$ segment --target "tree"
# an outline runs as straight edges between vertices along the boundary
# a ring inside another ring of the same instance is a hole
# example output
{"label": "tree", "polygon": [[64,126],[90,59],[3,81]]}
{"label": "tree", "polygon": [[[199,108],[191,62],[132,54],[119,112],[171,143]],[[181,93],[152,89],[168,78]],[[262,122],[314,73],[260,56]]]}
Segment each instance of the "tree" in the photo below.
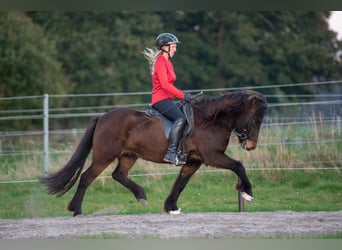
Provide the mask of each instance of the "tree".
{"label": "tree", "polygon": [[[29,13],[33,21],[42,26],[49,39],[56,40],[58,51],[58,60],[62,63],[64,72],[75,84],[74,93],[84,93],[126,91],[147,91],[151,89],[147,65],[140,53],[145,46],[154,46],[154,39],[160,32],[174,32],[182,42],[178,47],[177,54],[173,59],[177,74],[177,85],[184,89],[242,87],[260,85],[295,83],[337,79],[341,77],[341,58],[336,58],[336,52],[341,50],[341,42],[336,40],[336,34],[328,29],[327,19],[329,12],[320,11],[310,12],[287,11],[247,12],[213,11],[187,12],[180,11],[176,12],[116,12],[112,13],[86,12],[41,12]],[[313,88],[299,86],[292,89],[278,89],[279,93],[310,93]],[[103,99],[100,103],[111,102]]]}
{"label": "tree", "polygon": [[[263,30],[265,38],[262,40],[261,49],[261,61],[268,73],[268,81],[273,84],[299,83],[317,81],[335,80],[341,77],[342,68],[341,59],[336,58],[336,54],[341,48],[341,42],[336,41],[336,34],[328,29],[327,19],[330,13],[324,12],[262,12],[261,15],[255,17],[254,21],[259,29]],[[312,93],[313,88],[309,86],[282,89],[281,92],[288,94]]]}
{"label": "tree", "polygon": [[[57,52],[54,46],[53,41],[49,41],[44,35],[44,33],[40,26],[33,24],[31,20],[21,13],[13,12],[0,12],[0,97],[25,96],[43,95],[45,93],[56,94],[67,93],[70,85],[61,68],[61,64],[57,61],[55,56]],[[13,103],[3,102],[0,103],[0,109],[5,110],[25,108],[37,109],[42,107],[42,100],[38,98],[28,105],[24,102],[17,102]],[[26,122],[31,124],[31,121]]]}
{"label": "tree", "polygon": [[[86,12],[36,12],[32,13],[28,13],[32,20],[43,28],[47,37],[57,41],[57,45],[59,52],[58,59],[62,64],[65,72],[71,80],[75,83],[72,93],[104,93],[134,91],[145,91],[151,89],[150,79],[148,65],[141,53],[145,46],[153,43],[154,36],[158,31],[162,25],[158,16],[150,13],[140,12],[120,12],[108,13]],[[87,99],[88,105],[98,105],[113,104],[112,98],[103,98],[99,101],[97,100]],[[121,103],[117,99],[116,104]]]}
{"label": "tree", "polygon": [[[330,12],[240,12],[215,11],[211,12],[182,12],[172,21],[176,23],[174,32],[178,33],[180,38],[183,42],[180,47],[186,47],[185,51],[176,60],[180,63],[178,78],[187,80],[187,86],[205,87],[240,87],[260,85],[296,83],[340,79],[342,75],[342,58],[337,56],[337,52],[342,50],[342,44],[336,38],[336,34],[328,29],[327,19]],[[280,89],[270,91],[289,94],[312,93],[313,87],[298,86],[294,88]],[[169,16],[166,20],[173,20]],[[268,89],[263,92],[268,93]]]}
{"label": "tree", "polygon": [[[154,46],[156,36],[163,32],[175,33],[181,41],[173,60],[177,75],[176,85],[182,89],[222,88],[288,84],[318,81],[339,80],[342,76],[342,42],[337,40],[335,33],[329,30],[327,21],[329,11],[266,11],[242,12],[238,11],[154,12],[60,12],[0,12],[0,96],[41,95],[46,92],[50,94],[70,93],[79,94],[143,91],[151,91],[151,78],[147,62],[141,53],[144,48]],[[125,97],[79,98],[63,101],[63,107],[80,106],[104,106],[137,102],[149,102],[149,96],[142,97],[138,96],[134,99]],[[319,91],[311,86],[296,86],[292,88],[284,88],[262,89],[263,94],[308,94]],[[41,107],[42,100],[38,99],[30,108]],[[11,109],[10,105],[0,102],[2,109]],[[17,102],[18,107],[28,107],[24,102]],[[61,107],[56,103],[51,103],[55,107]],[[288,101],[280,98],[276,101]]]}

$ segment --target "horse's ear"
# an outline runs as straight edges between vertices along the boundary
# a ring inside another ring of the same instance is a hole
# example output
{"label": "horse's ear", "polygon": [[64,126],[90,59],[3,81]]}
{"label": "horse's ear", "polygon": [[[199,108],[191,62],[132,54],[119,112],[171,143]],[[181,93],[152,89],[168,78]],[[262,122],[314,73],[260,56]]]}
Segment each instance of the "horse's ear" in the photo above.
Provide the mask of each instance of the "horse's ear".
{"label": "horse's ear", "polygon": [[253,95],[252,95],[248,97],[247,100],[248,102],[253,104],[253,105],[257,103],[258,99],[259,100],[261,99],[257,97],[259,96]]}
{"label": "horse's ear", "polygon": [[257,95],[252,95],[247,98],[248,102],[251,102],[253,104],[257,104],[259,102],[264,102],[264,100],[262,99],[263,98]]}
{"label": "horse's ear", "polygon": [[266,99],[262,96],[258,95],[252,95],[247,98],[248,102],[247,100],[248,105],[252,106],[251,107],[259,109],[260,108],[267,108],[267,103]]}

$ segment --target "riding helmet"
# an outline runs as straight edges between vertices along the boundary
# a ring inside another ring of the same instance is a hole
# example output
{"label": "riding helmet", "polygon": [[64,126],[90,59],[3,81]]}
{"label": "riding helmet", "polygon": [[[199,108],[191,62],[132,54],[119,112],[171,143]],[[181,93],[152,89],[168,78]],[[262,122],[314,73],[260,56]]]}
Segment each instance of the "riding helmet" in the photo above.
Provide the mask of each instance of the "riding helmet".
{"label": "riding helmet", "polygon": [[175,43],[180,43],[180,42],[176,36],[170,33],[162,33],[158,35],[156,39],[156,45],[159,49],[163,46],[165,45],[169,45]]}

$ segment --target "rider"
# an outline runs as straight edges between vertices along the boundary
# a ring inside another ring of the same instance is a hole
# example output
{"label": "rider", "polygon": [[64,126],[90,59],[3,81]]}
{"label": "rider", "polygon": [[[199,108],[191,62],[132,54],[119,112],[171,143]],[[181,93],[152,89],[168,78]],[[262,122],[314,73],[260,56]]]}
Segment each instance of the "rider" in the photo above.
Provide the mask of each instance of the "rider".
{"label": "rider", "polygon": [[152,75],[152,100],[151,98],[152,107],[172,121],[173,121],[173,125],[171,129],[168,148],[163,160],[176,165],[182,165],[186,163],[179,159],[177,152],[179,141],[182,135],[184,126],[186,122],[186,118],[178,106],[173,101],[174,97],[190,102],[191,98],[190,93],[186,93],[175,86],[176,76],[173,65],[170,59],[174,56],[177,46],[180,42],[176,36],[170,33],[161,33],[156,38],[156,45],[157,49],[146,48],[143,52],[145,58],[149,61]]}

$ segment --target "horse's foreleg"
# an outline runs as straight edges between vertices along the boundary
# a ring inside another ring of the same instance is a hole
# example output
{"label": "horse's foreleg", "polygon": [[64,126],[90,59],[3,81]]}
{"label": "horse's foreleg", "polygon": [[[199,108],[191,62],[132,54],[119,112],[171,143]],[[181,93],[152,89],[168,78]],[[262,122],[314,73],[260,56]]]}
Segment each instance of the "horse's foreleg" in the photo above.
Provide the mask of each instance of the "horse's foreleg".
{"label": "horse's foreleg", "polygon": [[232,171],[239,177],[241,181],[236,185],[236,189],[241,192],[243,198],[248,201],[252,201],[253,197],[252,190],[252,186],[247,176],[246,171],[244,167],[240,161],[237,161],[232,159],[224,154],[220,154],[219,153],[215,154],[210,154],[210,158],[206,159],[205,163],[214,167],[225,169],[228,169]]}
{"label": "horse's foreleg", "polygon": [[86,190],[89,186],[104,169],[108,166],[110,162],[104,163],[95,163],[93,162],[89,168],[82,174],[76,191],[74,195],[67,208],[69,212],[70,211],[74,212],[73,216],[78,216],[76,215],[82,214],[82,204],[83,200]]}
{"label": "horse's foreleg", "polygon": [[185,187],[192,175],[197,171],[200,166],[201,165],[191,166],[184,165],[181,170],[179,175],[174,183],[170,193],[166,200],[164,204],[164,208],[165,212],[172,214],[172,213],[176,214],[180,212],[180,210],[177,206],[177,201],[181,193]]}
{"label": "horse's foreleg", "polygon": [[237,161],[236,163],[237,167],[232,169],[240,179],[240,183],[239,181],[236,185],[236,189],[241,192],[241,196],[250,203],[253,199],[252,186],[247,176],[246,171],[244,167],[241,162]]}
{"label": "horse's foreleg", "polygon": [[146,205],[147,201],[147,198],[144,189],[140,186],[127,177],[129,171],[133,166],[137,160],[137,156],[133,154],[124,154],[126,155],[122,155],[118,160],[118,163],[116,168],[113,172],[112,174],[112,178],[117,181],[128,189],[133,193],[137,200],[138,201],[144,205]]}

